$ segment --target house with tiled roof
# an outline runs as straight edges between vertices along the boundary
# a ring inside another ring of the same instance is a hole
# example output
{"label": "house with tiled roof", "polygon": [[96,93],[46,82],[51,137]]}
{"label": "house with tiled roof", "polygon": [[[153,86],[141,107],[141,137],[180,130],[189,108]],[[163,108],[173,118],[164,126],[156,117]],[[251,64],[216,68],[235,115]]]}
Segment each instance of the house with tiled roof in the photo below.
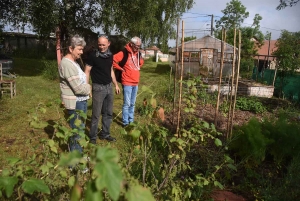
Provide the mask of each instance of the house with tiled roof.
{"label": "house with tiled roof", "polygon": [[258,66],[260,70],[259,71],[264,67],[264,68],[275,69],[276,63],[276,58],[273,54],[277,49],[276,44],[277,40],[265,40],[263,45],[259,48],[258,47],[257,55],[254,56],[255,62]]}

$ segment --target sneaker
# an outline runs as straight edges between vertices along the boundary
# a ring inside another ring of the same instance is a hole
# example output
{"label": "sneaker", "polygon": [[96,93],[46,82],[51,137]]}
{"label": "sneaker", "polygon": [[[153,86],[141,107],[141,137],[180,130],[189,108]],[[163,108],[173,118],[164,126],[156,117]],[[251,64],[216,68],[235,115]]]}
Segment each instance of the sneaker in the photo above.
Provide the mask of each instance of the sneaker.
{"label": "sneaker", "polygon": [[101,140],[106,140],[110,142],[114,142],[117,140],[113,137],[109,136],[105,137],[100,137]]}

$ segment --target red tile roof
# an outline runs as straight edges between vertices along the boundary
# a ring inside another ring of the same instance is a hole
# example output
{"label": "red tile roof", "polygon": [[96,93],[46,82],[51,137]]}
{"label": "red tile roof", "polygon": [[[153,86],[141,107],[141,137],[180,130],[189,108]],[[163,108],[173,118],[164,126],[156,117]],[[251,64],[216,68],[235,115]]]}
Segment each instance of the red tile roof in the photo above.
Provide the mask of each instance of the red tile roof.
{"label": "red tile roof", "polygon": [[[260,58],[264,58],[261,56],[268,56],[268,49],[269,51],[269,56],[272,56],[272,53],[277,49],[275,45],[277,41],[278,40],[270,40],[270,49],[269,46],[269,40],[265,40],[264,43],[264,45],[259,49],[258,50],[257,55],[260,55]],[[272,57],[270,58],[269,59],[269,60],[273,60],[273,57]],[[255,56],[256,60],[258,57],[259,56]]]}

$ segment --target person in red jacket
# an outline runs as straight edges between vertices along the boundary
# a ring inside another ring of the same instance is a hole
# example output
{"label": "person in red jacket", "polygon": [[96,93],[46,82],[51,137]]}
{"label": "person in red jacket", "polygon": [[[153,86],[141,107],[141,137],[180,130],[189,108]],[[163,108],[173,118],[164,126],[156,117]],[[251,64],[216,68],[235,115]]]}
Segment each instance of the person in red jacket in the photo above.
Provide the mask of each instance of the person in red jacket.
{"label": "person in red jacket", "polygon": [[[113,57],[113,67],[118,70],[122,71],[121,81],[123,88],[123,99],[122,116],[122,120],[123,126],[127,126],[129,124],[134,121],[134,112],[137,93],[138,89],[138,85],[140,78],[140,69],[144,62],[140,54],[139,50],[141,46],[141,39],[138,37],[133,37],[130,42],[126,44],[125,49],[117,53]],[[124,57],[127,58],[125,62],[121,68],[120,63]]]}

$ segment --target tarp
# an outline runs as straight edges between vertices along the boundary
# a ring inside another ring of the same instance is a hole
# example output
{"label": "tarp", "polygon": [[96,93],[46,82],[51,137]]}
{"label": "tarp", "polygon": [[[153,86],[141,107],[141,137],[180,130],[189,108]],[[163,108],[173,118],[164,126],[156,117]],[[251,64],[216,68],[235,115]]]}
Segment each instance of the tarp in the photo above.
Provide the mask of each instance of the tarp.
{"label": "tarp", "polygon": [[[300,75],[298,74],[288,75],[287,74],[283,80],[280,78],[280,71],[277,71],[277,74],[276,79],[274,85],[275,89],[274,90],[274,96],[278,96],[282,88],[282,96],[287,99],[295,101],[300,102]],[[258,82],[262,82],[268,85],[272,85],[273,83],[274,76],[275,72],[275,70],[267,69],[265,69],[257,74],[257,69],[256,66],[253,70],[252,78],[253,80],[257,80]]]}

